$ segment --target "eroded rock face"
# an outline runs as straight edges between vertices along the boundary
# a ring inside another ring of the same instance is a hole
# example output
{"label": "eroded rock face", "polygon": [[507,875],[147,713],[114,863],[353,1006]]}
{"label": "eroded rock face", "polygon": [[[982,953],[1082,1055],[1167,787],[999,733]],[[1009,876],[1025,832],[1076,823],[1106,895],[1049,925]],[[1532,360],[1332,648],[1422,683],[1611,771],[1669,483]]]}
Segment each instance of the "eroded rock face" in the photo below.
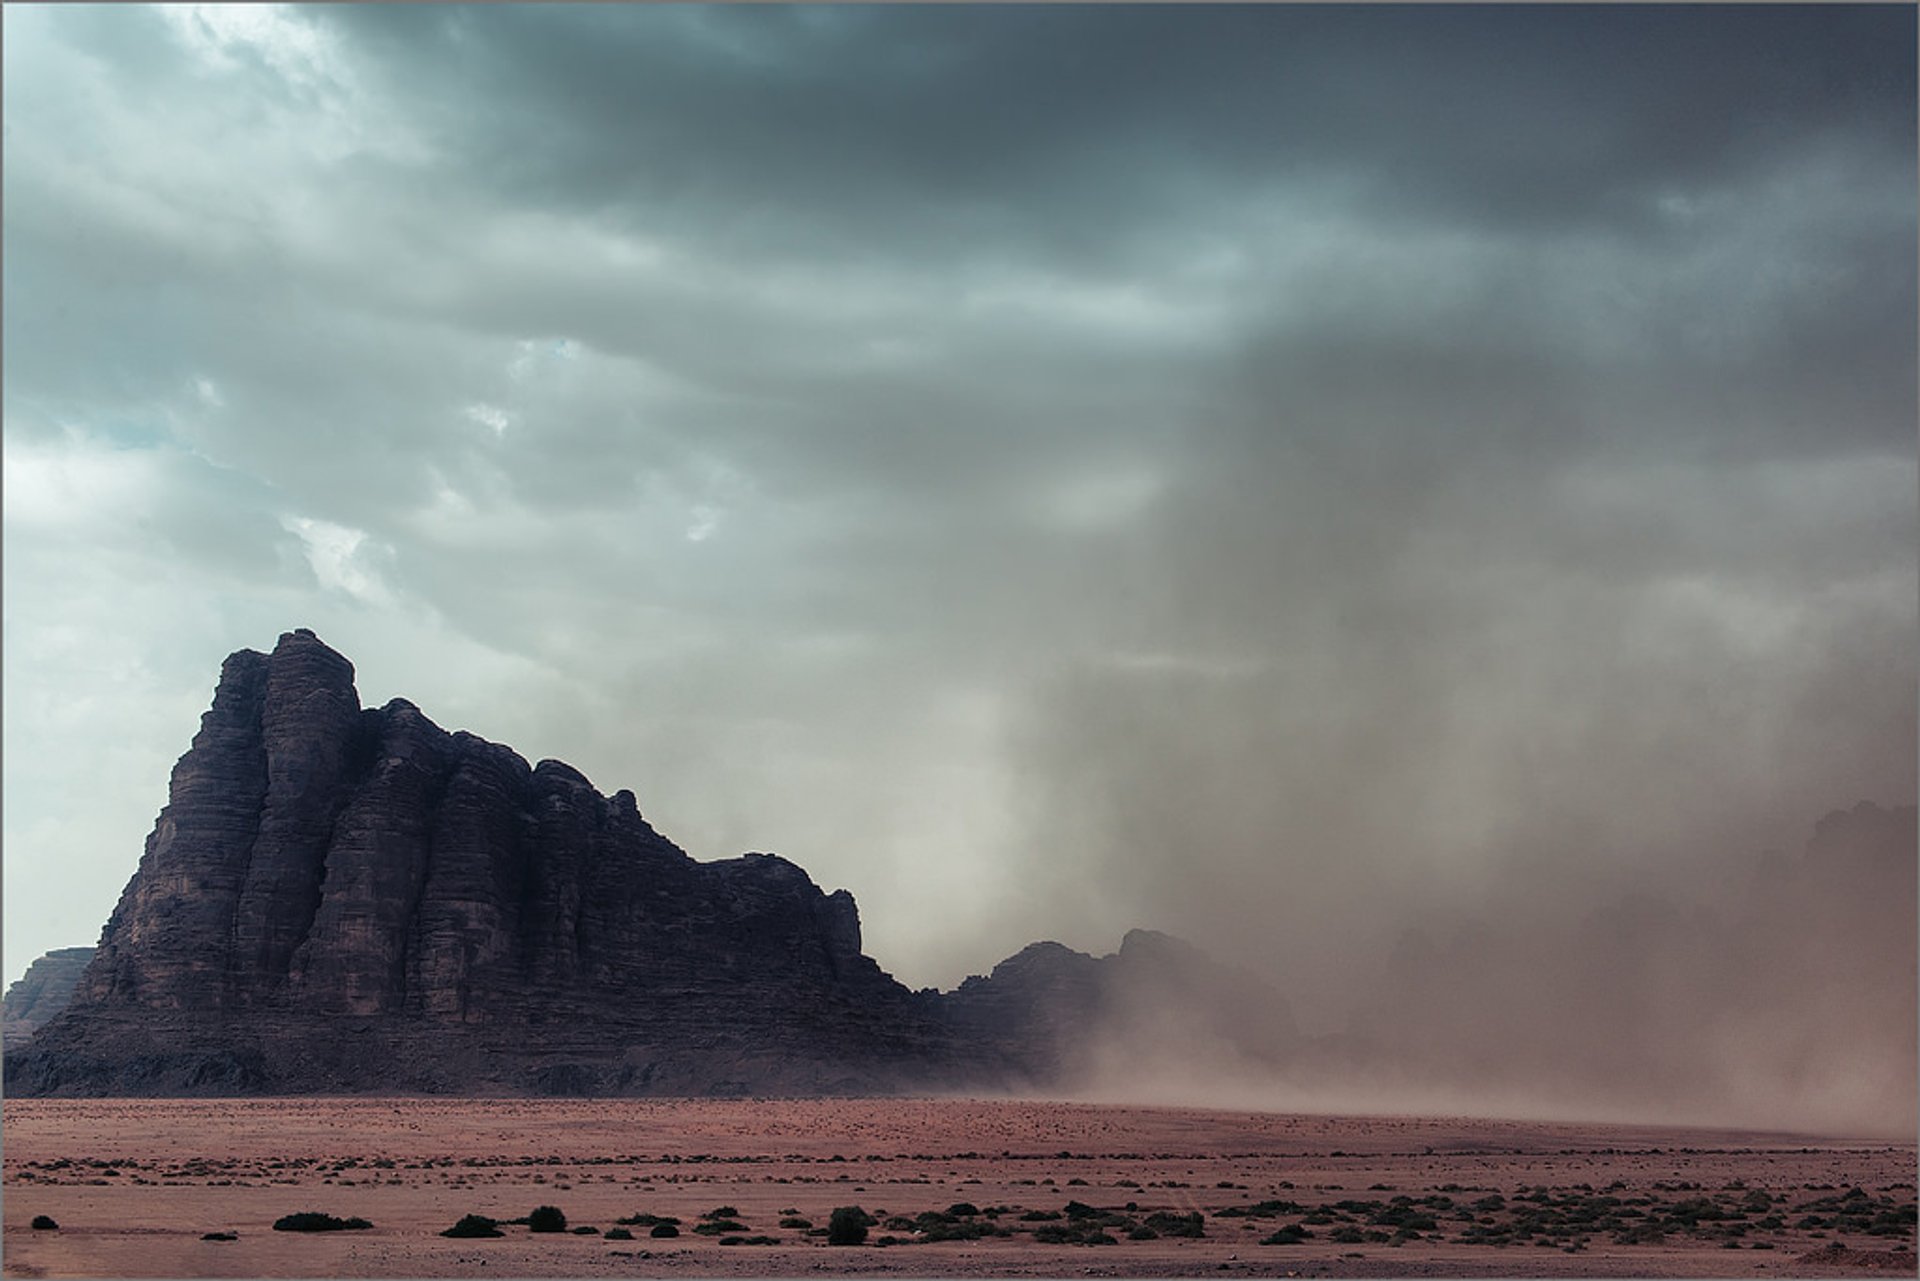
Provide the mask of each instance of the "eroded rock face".
{"label": "eroded rock face", "polygon": [[577,770],[551,759],[532,766],[510,749],[464,732],[447,733],[406,700],[361,709],[350,663],[305,629],[284,634],[270,656],[243,650],[230,657],[142,857],[65,1009],[6,1062],[6,1088],[15,1095],[405,1091],[473,1093],[833,1093],[1054,1084],[1075,1067],[1071,1048],[1101,1022],[1164,1003],[1186,1006],[1224,971],[1174,939],[1136,933],[1115,956],[1095,959],[1054,944],[1036,944],[953,993],[909,992],[862,952],[858,910],[847,891],[824,894],[798,866],[769,853],[698,863],[645,822],[630,791],[603,797]]}
{"label": "eroded rock face", "polygon": [[56,950],[45,954],[32,963],[22,977],[8,988],[0,1004],[0,1032],[6,1049],[11,1050],[24,1043],[36,1030],[66,1007],[94,949],[89,947],[75,947]]}
{"label": "eroded rock face", "polygon": [[845,891],[826,896],[799,867],[770,854],[700,864],[651,828],[628,791],[609,798],[557,760],[530,766],[508,748],[440,728],[404,699],[362,710],[347,661],[304,629],[283,635],[270,656],[243,650],[228,659],[198,735],[173,772],[169,801],[64,1015],[6,1066],[13,1093],[364,1090],[725,1092],[881,1090],[992,1076],[993,1063],[956,1042],[937,1004],[907,991],[861,953],[857,909]]}

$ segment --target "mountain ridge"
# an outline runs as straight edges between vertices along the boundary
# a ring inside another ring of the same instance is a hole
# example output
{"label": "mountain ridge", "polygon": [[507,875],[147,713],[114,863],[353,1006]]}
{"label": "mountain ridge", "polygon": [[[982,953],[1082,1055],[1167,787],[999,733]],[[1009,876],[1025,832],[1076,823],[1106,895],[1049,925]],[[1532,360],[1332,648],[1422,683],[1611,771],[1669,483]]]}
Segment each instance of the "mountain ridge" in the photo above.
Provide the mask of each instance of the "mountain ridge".
{"label": "mountain ridge", "polygon": [[797,864],[765,852],[700,863],[652,828],[627,789],[604,797],[577,769],[550,758],[531,765],[509,747],[438,726],[407,699],[361,708],[350,662],[304,628],[283,634],[270,655],[244,649],[230,655],[141,858],[65,1006],[6,1058],[5,1087],[13,1095],[416,1091],[432,1093],[854,1093],[1057,1085],[1074,1068],[1069,1048],[1126,1003],[1145,977],[1172,993],[1208,978],[1211,962],[1164,937],[1130,934],[1118,953],[1098,959],[1050,944],[1087,965],[1075,1003],[1010,960],[948,994],[909,991],[862,951],[858,907],[845,889],[826,894]]}

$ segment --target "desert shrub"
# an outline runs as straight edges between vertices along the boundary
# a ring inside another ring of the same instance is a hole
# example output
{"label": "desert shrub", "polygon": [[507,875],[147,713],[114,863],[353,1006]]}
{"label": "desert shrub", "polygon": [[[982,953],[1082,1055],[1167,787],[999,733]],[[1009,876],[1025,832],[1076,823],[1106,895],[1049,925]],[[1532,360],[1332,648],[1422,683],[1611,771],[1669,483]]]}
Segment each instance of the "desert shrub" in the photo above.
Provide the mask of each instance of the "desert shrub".
{"label": "desert shrub", "polygon": [[313,1212],[302,1212],[284,1216],[274,1222],[272,1226],[275,1231],[312,1232],[370,1229],[373,1225],[368,1221],[357,1217],[342,1219],[329,1214]]}
{"label": "desert shrub", "polygon": [[962,1221],[928,1221],[921,1224],[922,1240],[927,1242],[976,1240],[983,1237],[999,1235],[1001,1231],[988,1224]]}
{"label": "desert shrub", "polygon": [[1099,1212],[1089,1205],[1075,1200],[1070,1200],[1063,1209],[1068,1219],[1080,1219],[1096,1217]]}
{"label": "desert shrub", "polygon": [[616,1226],[607,1230],[603,1234],[604,1239],[626,1241],[634,1239],[631,1230],[625,1227]]}
{"label": "desert shrub", "polygon": [[1282,1214],[1296,1214],[1304,1212],[1304,1208],[1295,1202],[1284,1200],[1265,1200],[1248,1206],[1231,1206],[1217,1212],[1217,1217],[1225,1218],[1248,1217],[1271,1217]]}
{"label": "desert shrub", "polygon": [[812,1224],[809,1220],[799,1217],[787,1217],[779,1220],[778,1226],[785,1229],[795,1229],[802,1230],[811,1228]]}
{"label": "desert shrub", "polygon": [[1054,1211],[1031,1210],[1020,1215],[1021,1221],[1033,1222],[1058,1221],[1062,1216],[1060,1212]]}
{"label": "desert shrub", "polygon": [[678,1225],[680,1221],[677,1217],[669,1216],[659,1216],[648,1213],[637,1213],[633,1215],[616,1219],[617,1224],[632,1226]]}
{"label": "desert shrub", "polygon": [[1144,1225],[1134,1227],[1127,1233],[1130,1240],[1149,1240],[1158,1239],[1159,1233],[1154,1229]]}
{"label": "desert shrub", "polygon": [[723,1205],[701,1215],[701,1219],[714,1220],[733,1219],[739,1216],[740,1212],[737,1208],[730,1205]]}
{"label": "desert shrub", "polygon": [[58,1226],[57,1222],[48,1215],[36,1215],[31,1222],[30,1227],[34,1230],[56,1230]]}
{"label": "desert shrub", "polygon": [[723,1246],[756,1245],[779,1245],[778,1239],[774,1237],[765,1235],[742,1236],[738,1235],[730,1235],[721,1238],[719,1244]]}
{"label": "desert shrub", "polygon": [[653,1238],[672,1238],[680,1235],[679,1228],[672,1222],[661,1222],[652,1226],[649,1235]]}
{"label": "desert shrub", "polygon": [[1303,1240],[1311,1238],[1314,1234],[1303,1226],[1297,1223],[1281,1227],[1260,1242],[1264,1245],[1288,1245],[1297,1244]]}
{"label": "desert shrub", "polygon": [[945,1213],[950,1216],[963,1217],[980,1215],[981,1211],[974,1203],[962,1201],[949,1206]]}
{"label": "desert shrub", "polygon": [[599,1231],[596,1227],[584,1225],[573,1226],[569,1231],[575,1235],[597,1235]]}
{"label": "desert shrub", "polygon": [[483,1215],[469,1214],[462,1217],[456,1224],[440,1233],[443,1237],[456,1238],[497,1238],[505,1235],[499,1230],[495,1220]]}
{"label": "desert shrub", "polygon": [[237,1239],[237,1233],[221,1231],[204,1233],[200,1239],[207,1241],[232,1241]]}
{"label": "desert shrub", "polygon": [[1359,1244],[1365,1241],[1365,1234],[1357,1228],[1348,1226],[1335,1229],[1330,1235],[1330,1239],[1336,1243],[1349,1244]]}
{"label": "desert shrub", "polygon": [[533,1210],[527,1217],[527,1225],[530,1232],[541,1233],[557,1233],[565,1231],[567,1225],[566,1216],[559,1208],[551,1205],[542,1205]]}
{"label": "desert shrub", "polygon": [[858,1206],[842,1206],[834,1209],[830,1215],[828,1231],[828,1241],[830,1245],[849,1246],[865,1243],[870,1217]]}
{"label": "desert shrub", "polygon": [[1204,1236],[1203,1217],[1198,1211],[1186,1214],[1176,1214],[1157,1212],[1148,1216],[1144,1223],[1164,1236],[1194,1238]]}
{"label": "desert shrub", "polygon": [[721,1236],[746,1230],[747,1225],[734,1219],[725,1218],[714,1220],[707,1220],[695,1225],[692,1230],[698,1234],[712,1236]]}

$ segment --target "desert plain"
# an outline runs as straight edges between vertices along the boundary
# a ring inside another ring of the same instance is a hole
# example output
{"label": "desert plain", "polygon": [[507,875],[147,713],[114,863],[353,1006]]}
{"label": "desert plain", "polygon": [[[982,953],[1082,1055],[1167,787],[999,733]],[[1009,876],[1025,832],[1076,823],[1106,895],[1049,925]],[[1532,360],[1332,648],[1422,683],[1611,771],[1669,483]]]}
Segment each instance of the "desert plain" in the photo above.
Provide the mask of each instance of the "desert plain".
{"label": "desert plain", "polygon": [[[4,1262],[7,1277],[554,1276],[936,1275],[947,1276],[1736,1276],[1913,1275],[1915,1144],[1765,1132],[1460,1119],[1331,1116],[982,1099],[602,1100],[283,1099],[5,1101]],[[497,1239],[449,1239],[439,1234],[468,1213],[513,1220],[547,1204],[564,1212],[568,1230],[546,1234],[504,1223]],[[829,1245],[823,1232],[835,1207],[860,1205],[875,1221],[861,1246]],[[274,1231],[276,1218],[307,1211],[369,1220],[371,1228],[319,1233]],[[652,1220],[678,1219],[678,1236],[654,1237]]]}

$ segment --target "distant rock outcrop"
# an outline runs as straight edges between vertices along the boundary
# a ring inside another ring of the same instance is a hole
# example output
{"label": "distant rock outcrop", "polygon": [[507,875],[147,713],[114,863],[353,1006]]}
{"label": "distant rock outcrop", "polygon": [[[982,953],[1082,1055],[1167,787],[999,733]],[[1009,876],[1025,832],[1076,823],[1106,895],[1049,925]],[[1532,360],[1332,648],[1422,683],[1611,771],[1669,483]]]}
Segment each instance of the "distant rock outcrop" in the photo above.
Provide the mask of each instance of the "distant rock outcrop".
{"label": "distant rock outcrop", "polygon": [[1256,976],[1222,965],[1188,942],[1154,931],[1137,929],[1127,932],[1117,953],[1097,958],[1053,942],[1037,942],[997,965],[989,975],[971,977],[942,999],[955,1026],[1035,1083],[1079,1081],[1088,1075],[1094,1056],[1128,1045],[1148,1047],[1219,1045],[1251,1060],[1278,1064],[1302,1047],[1284,996]]}
{"label": "distant rock outcrop", "polygon": [[41,1026],[64,1009],[71,999],[77,982],[94,952],[91,947],[70,947],[46,953],[31,964],[21,978],[9,987],[0,1003],[0,1041],[8,1051],[20,1046]]}
{"label": "distant rock outcrop", "polygon": [[767,853],[699,863],[649,826],[627,790],[603,797],[578,771],[551,759],[532,766],[507,747],[439,727],[404,699],[362,710],[349,662],[303,628],[282,636],[271,656],[243,649],[229,657],[191,748],[174,768],[167,805],[67,1007],[4,1064],[12,1095],[403,1091],[470,1093],[845,1093],[1052,1082],[1072,1066],[1066,1047],[1096,1020],[1146,997],[1182,1000],[1225,972],[1176,941],[1137,932],[1115,957],[1096,959],[1040,943],[950,995],[909,992],[862,953],[858,910],[846,891],[824,894],[798,866]]}

